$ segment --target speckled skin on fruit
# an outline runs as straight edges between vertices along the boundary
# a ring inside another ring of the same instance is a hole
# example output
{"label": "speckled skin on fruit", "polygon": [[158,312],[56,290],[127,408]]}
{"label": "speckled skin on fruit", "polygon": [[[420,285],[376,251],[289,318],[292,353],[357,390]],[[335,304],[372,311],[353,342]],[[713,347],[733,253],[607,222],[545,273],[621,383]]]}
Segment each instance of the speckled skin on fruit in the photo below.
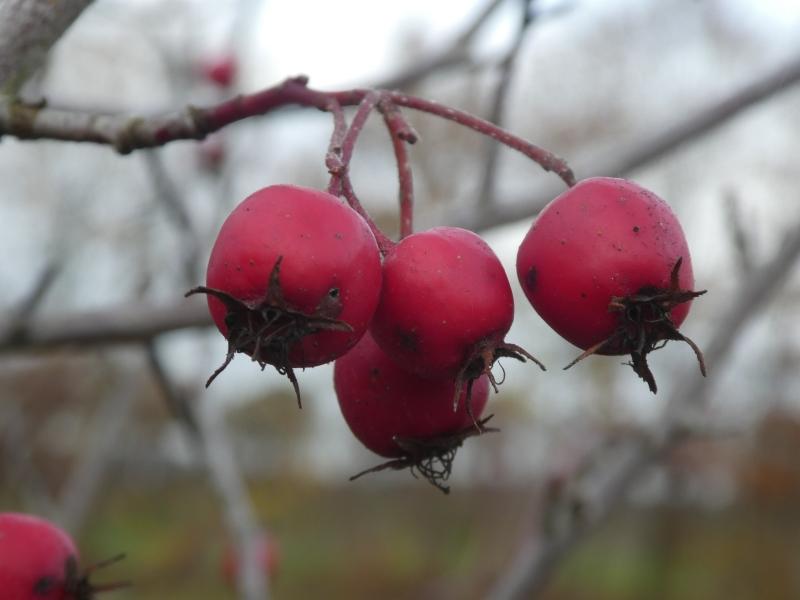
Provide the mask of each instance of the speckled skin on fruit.
{"label": "speckled skin on fruit", "polygon": [[[620,313],[608,310],[613,297],[623,297],[654,289],[669,289],[670,275],[678,260],[682,259],[678,277],[680,290],[692,290],[694,283],[691,258],[681,225],[667,203],[651,192],[630,181],[605,177],[583,180],[553,200],[537,217],[521,245],[517,257],[517,274],[525,294],[539,315],[560,335],[578,347],[587,349],[609,338],[619,323]],[[676,329],[683,322],[689,312],[691,301],[674,306],[669,314]],[[617,353],[608,347],[598,352],[609,354]],[[631,351],[620,349],[623,354]]]}
{"label": "speckled skin on fruit", "polygon": [[[462,394],[457,409],[452,408],[456,382],[451,378],[427,379],[415,376],[404,370],[379,348],[368,332],[353,349],[334,363],[334,385],[342,413],[352,432],[367,448],[382,456],[390,458],[402,456],[404,451],[392,440],[394,436],[425,439],[455,434],[473,426],[473,421],[466,408],[466,388]],[[471,394],[472,411],[476,419],[480,418],[488,399],[488,378],[484,375],[474,381]]]}

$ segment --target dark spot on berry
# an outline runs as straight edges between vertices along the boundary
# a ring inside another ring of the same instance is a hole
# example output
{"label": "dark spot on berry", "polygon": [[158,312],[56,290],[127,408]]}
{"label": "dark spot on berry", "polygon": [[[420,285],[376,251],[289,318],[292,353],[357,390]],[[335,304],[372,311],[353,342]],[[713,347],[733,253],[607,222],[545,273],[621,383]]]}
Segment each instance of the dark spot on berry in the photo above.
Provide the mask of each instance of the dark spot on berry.
{"label": "dark spot on berry", "polygon": [[535,267],[531,267],[526,276],[525,281],[526,288],[530,291],[533,291],[536,287],[538,275]]}
{"label": "dark spot on berry", "polygon": [[405,331],[398,331],[397,334],[399,345],[404,349],[413,352],[417,352],[419,344],[417,336],[413,332]]}
{"label": "dark spot on berry", "polygon": [[587,298],[587,294],[585,292],[581,292],[580,295],[581,298],[583,299]]}
{"label": "dark spot on berry", "polygon": [[34,586],[33,592],[35,596],[43,596],[47,595],[52,591],[56,584],[56,580],[50,576],[44,576],[37,580]]}
{"label": "dark spot on berry", "polygon": [[343,235],[341,233],[337,232],[334,235],[335,239],[343,239]]}
{"label": "dark spot on berry", "polygon": [[634,226],[633,228],[633,232],[636,233],[638,233],[640,230],[639,226]]}
{"label": "dark spot on berry", "polygon": [[339,288],[336,287],[332,287],[328,292],[328,297],[332,299],[336,299],[339,298],[340,292]]}

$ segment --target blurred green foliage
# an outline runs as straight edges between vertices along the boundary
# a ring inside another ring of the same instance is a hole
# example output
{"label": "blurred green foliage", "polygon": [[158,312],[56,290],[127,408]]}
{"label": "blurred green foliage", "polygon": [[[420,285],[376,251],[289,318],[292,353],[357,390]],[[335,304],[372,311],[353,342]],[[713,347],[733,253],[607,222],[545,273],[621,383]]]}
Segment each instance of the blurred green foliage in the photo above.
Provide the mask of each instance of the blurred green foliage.
{"label": "blurred green foliage", "polygon": [[[280,543],[281,563],[272,588],[275,598],[415,598],[482,598],[512,552],[525,524],[531,493],[522,489],[456,489],[446,497],[420,482],[418,486],[379,486],[359,484],[325,487],[292,479],[257,483],[253,493],[261,518]],[[800,556],[796,552],[800,531],[800,512],[793,505],[766,509],[751,502],[709,512],[693,508],[664,508],[621,512],[563,564],[545,596],[546,600],[751,600],[790,600],[800,597]],[[202,480],[182,479],[156,493],[117,483],[92,517],[80,542],[86,564],[126,551],[126,561],[97,574],[98,581],[130,578],[136,586],[113,596],[119,600],[135,599],[191,598],[197,600],[234,598],[220,575],[220,558],[227,539],[213,495]]]}

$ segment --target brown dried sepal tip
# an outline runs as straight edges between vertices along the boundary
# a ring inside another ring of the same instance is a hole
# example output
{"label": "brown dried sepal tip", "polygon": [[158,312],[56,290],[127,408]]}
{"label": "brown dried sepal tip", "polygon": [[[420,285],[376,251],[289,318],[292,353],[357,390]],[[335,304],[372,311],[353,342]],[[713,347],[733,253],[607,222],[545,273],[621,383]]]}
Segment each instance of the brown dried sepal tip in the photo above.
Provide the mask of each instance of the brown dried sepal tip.
{"label": "brown dried sepal tip", "polygon": [[495,362],[502,358],[512,358],[522,362],[529,359],[546,372],[546,367],[537,359],[523,348],[517,345],[504,342],[487,341],[477,344],[456,376],[453,409],[456,411],[465,385],[467,386],[467,393],[465,398],[467,413],[471,418],[476,429],[480,432],[482,423],[475,419],[472,409],[471,394],[474,381],[486,374],[493,389],[497,393],[498,387],[503,381],[497,382],[492,372],[492,368]]}
{"label": "brown dried sepal tip", "polygon": [[[96,571],[116,563],[124,559],[124,553],[90,566],[80,573],[78,565],[74,557],[70,557],[66,562],[65,566],[64,597],[80,600],[92,600],[96,594],[131,587],[131,582],[118,582],[96,585],[92,584],[89,580],[90,576]],[[35,595],[47,596],[56,582],[50,578],[43,578],[36,583]]]}
{"label": "brown dried sepal tip", "polygon": [[203,293],[219,299],[227,309],[225,320],[228,331],[228,350],[223,364],[213,372],[206,383],[206,388],[227,367],[237,352],[247,354],[264,369],[269,363],[282,375],[286,375],[293,387],[300,407],[301,397],[298,383],[289,356],[291,348],[304,337],[325,330],[331,331],[352,332],[352,326],[336,318],[342,311],[341,298],[338,288],[332,288],[319,304],[312,314],[307,314],[294,309],[286,302],[280,284],[280,267],[283,257],[279,255],[270,274],[266,292],[262,298],[250,301],[239,299],[222,290],[201,286],[189,290],[185,296]]}
{"label": "brown dried sepal tip", "polygon": [[647,363],[647,354],[661,348],[670,340],[686,342],[695,353],[701,374],[706,376],[706,368],[702,351],[691,339],[680,333],[671,318],[670,313],[674,307],[706,293],[706,290],[697,291],[681,290],[678,282],[682,258],[679,258],[672,269],[669,289],[643,288],[636,294],[625,297],[613,297],[609,305],[609,311],[620,312],[619,326],[607,339],[589,348],[564,368],[567,369],[592,354],[630,354],[632,360],[628,363],[640,378],[646,382],[651,392],[656,393],[657,387],[654,377]]}
{"label": "brown dried sepal tip", "polygon": [[484,427],[494,415],[489,415],[472,426],[451,435],[424,439],[395,436],[393,441],[404,451],[404,456],[384,462],[374,467],[364,470],[349,478],[350,482],[365,475],[389,469],[394,470],[409,469],[412,475],[416,478],[420,475],[435,487],[445,494],[449,494],[450,488],[444,484],[450,477],[452,470],[452,464],[458,449],[466,439],[486,433],[496,432],[500,429]]}

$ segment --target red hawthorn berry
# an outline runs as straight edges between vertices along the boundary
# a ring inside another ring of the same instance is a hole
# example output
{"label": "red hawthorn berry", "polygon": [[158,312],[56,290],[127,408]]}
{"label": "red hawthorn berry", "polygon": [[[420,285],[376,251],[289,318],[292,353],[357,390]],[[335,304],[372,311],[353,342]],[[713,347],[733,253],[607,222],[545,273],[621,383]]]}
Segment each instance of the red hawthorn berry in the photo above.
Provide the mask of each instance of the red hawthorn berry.
{"label": "red hawthorn berry", "polygon": [[456,377],[457,389],[486,373],[494,384],[490,369],[496,359],[506,356],[522,360],[528,358],[545,368],[521,347],[504,342],[514,317],[514,303],[511,288],[502,264],[491,249],[477,234],[461,228],[439,227],[406,237],[390,250],[384,261],[381,297],[370,330],[381,349],[405,369],[424,377]]}
{"label": "red hawthorn berry", "polygon": [[[280,548],[273,536],[262,533],[257,540],[257,560],[261,568],[271,580],[277,573],[280,562]],[[234,546],[228,545],[225,549],[224,553],[222,557],[221,568],[222,574],[225,581],[229,586],[234,586],[240,566],[239,557]]]}
{"label": "red hawthorn berry", "polygon": [[466,438],[483,431],[482,426],[488,419],[477,421],[483,412],[488,398],[488,376],[481,376],[473,383],[470,402],[466,402],[466,390],[462,390],[458,407],[454,412],[452,402],[457,384],[452,376],[434,379],[419,377],[406,371],[380,349],[371,335],[367,332],[354,348],[334,362],[334,385],[341,411],[351,431],[362,444],[375,453],[393,460],[367,472],[388,468],[410,468],[418,471],[436,486],[446,491],[440,482],[447,479],[456,450]]}
{"label": "red hawthorn berry", "polygon": [[101,586],[92,586],[88,580],[88,573],[101,564],[81,574],[78,565],[79,557],[75,544],[67,533],[48,521],[31,515],[16,513],[0,513],[0,598],[7,600],[91,600],[95,592],[116,589],[127,584],[112,584]]}
{"label": "red hawthorn berry", "polygon": [[667,203],[651,192],[630,181],[605,177],[583,180],[553,200],[537,217],[519,248],[517,259],[517,274],[525,295],[539,314],[560,336],[586,351],[567,367],[592,354],[620,355],[631,354],[631,366],[655,393],[656,383],[647,365],[646,355],[669,340],[686,340],[696,353],[703,375],[705,370],[701,353],[694,343],[677,331],[689,312],[692,299],[705,292],[691,292],[694,285],[691,258],[682,228]]}
{"label": "red hawthorn berry", "polygon": [[223,89],[230,87],[235,79],[238,70],[236,57],[232,54],[226,54],[204,62],[201,66],[201,72],[204,78],[208,81]]}
{"label": "red hawthorn berry", "polygon": [[206,293],[211,317],[230,344],[224,364],[210,377],[207,385],[227,366],[236,352],[244,352],[263,367],[269,363],[291,380],[299,401],[300,397],[293,368],[321,365],[340,357],[357,342],[366,330],[377,305],[381,281],[381,267],[378,246],[366,222],[353,210],[334,196],[323,191],[291,185],[275,185],[258,190],[236,207],[224,222],[212,250],[207,269],[207,285],[191,289],[187,294]]}

